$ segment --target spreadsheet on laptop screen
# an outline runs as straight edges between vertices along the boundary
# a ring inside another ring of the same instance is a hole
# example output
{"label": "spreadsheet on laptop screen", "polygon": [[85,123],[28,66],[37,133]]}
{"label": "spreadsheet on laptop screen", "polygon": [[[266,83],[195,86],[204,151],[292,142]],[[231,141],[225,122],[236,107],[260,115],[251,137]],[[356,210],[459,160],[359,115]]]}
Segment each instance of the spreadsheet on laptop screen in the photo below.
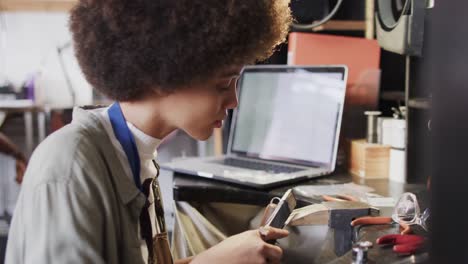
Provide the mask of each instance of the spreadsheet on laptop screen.
{"label": "spreadsheet on laptop screen", "polygon": [[345,93],[345,82],[343,78],[343,73],[335,72],[311,72],[304,70],[296,70],[289,72],[245,72],[239,85],[241,86],[232,147],[233,151],[257,155],[262,158],[284,159],[327,164],[332,162],[341,115]]}

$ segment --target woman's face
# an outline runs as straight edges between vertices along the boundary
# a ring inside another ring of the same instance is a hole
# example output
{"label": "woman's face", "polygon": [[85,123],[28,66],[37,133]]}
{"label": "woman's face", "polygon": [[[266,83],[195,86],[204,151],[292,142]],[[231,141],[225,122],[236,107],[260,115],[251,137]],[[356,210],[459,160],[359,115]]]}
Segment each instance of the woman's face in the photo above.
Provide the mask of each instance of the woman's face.
{"label": "woman's face", "polygon": [[227,110],[237,107],[238,103],[236,87],[236,83],[242,67],[232,67],[227,70],[217,75],[212,79],[202,83],[194,84],[179,90],[167,96],[165,103],[169,106],[165,109],[171,109],[167,114],[166,119],[170,121],[174,126],[184,131],[192,137],[198,140],[206,140],[212,135],[214,128],[220,128],[224,119],[227,115]]}

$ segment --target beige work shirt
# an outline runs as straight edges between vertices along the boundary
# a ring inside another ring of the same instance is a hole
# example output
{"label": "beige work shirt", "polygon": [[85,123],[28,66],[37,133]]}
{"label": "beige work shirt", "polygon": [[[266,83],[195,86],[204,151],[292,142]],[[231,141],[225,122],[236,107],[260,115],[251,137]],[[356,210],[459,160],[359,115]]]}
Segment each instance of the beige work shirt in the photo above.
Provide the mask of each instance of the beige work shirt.
{"label": "beige work shirt", "polygon": [[98,117],[85,110],[76,108],[73,114],[73,122],[48,137],[34,152],[27,169],[13,218],[8,239],[6,258],[6,264],[33,263],[145,263],[140,247],[139,224],[139,216],[146,199],[128,176],[116,155],[115,150]]}

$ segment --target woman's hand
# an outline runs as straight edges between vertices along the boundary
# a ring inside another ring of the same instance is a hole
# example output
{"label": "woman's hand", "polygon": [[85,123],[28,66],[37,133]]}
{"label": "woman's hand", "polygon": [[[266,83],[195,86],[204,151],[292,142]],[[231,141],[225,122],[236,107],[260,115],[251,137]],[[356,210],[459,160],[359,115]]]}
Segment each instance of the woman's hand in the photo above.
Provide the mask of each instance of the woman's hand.
{"label": "woman's hand", "polygon": [[245,264],[251,264],[280,263],[283,253],[280,247],[266,243],[265,241],[280,239],[287,236],[289,232],[285,230],[273,228],[269,228],[262,228],[262,235],[259,230],[255,230],[247,231],[228,238],[217,245],[196,256],[191,263],[195,264],[200,263]]}
{"label": "woman's hand", "polygon": [[22,159],[16,159],[16,177],[15,179],[18,184],[21,184],[23,180],[23,178],[26,168],[27,164],[25,163],[27,162]]}
{"label": "woman's hand", "polygon": [[13,157],[16,159],[16,175],[15,179],[18,184],[21,184],[27,164],[27,160],[20,150],[7,136],[2,133],[0,133],[0,152]]}

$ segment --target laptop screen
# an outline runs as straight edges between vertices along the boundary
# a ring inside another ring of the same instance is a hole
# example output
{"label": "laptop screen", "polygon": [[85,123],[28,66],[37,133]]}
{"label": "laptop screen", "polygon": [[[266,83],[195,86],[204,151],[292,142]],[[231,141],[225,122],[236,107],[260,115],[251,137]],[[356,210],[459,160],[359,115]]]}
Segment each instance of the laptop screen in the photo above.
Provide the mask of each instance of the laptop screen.
{"label": "laptop screen", "polygon": [[232,131],[231,152],[264,159],[275,160],[297,163],[306,165],[334,167],[346,87],[346,70],[345,66],[327,67],[255,66],[257,67],[246,67],[243,72],[238,84],[239,92],[239,105],[235,112]]}

